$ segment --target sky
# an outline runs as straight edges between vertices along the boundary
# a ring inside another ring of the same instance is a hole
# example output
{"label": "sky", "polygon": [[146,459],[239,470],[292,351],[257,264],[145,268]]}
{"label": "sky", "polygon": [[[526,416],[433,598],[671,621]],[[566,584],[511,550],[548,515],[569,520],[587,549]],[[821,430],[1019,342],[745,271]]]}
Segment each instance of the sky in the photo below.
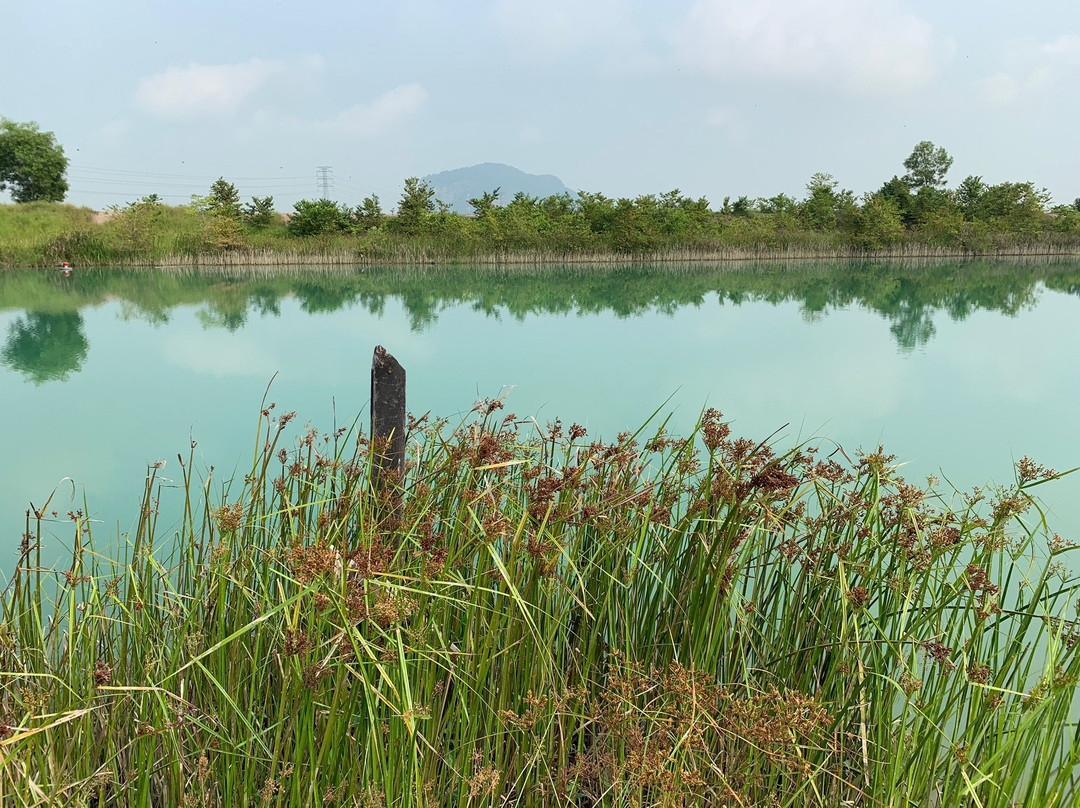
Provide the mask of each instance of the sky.
{"label": "sky", "polygon": [[916,2],[912,0],[396,0],[277,2],[114,0],[0,0],[0,115],[54,132],[70,160],[68,201],[100,209],[154,193],[179,205],[224,175],[245,197],[273,195],[278,210],[319,194],[317,167],[332,167],[333,198],[353,205],[372,192],[391,210],[406,178],[484,162],[505,162],[530,173],[555,174],[570,188],[628,197],[677,189],[719,205],[725,197],[803,196],[811,174],[824,171],[860,195],[899,173],[916,142],[930,140],[954,156],[949,186],[974,173],[988,182],[1033,181],[1061,204],[1080,197],[1080,103],[1080,3],[1070,0]]}

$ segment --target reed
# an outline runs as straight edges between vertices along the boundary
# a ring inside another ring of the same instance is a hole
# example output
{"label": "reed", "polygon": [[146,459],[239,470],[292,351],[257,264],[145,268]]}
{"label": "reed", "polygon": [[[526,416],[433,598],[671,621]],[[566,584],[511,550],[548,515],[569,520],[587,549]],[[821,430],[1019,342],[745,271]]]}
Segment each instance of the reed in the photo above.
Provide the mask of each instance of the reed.
{"label": "reed", "polygon": [[[1062,806],[1078,804],[1080,740],[1075,721],[1077,580],[1061,565],[1071,548],[1048,529],[1032,492],[1059,474],[1022,459],[1011,488],[958,495],[904,481],[883,450],[849,457],[824,443],[785,451],[731,435],[719,412],[705,411],[693,435],[677,439],[654,427],[591,443],[581,427],[523,421],[486,400],[458,425],[412,419],[402,496],[370,488],[370,442],[356,431],[306,432],[290,440],[292,414],[262,409],[250,470],[225,483],[180,458],[173,482],[151,467],[137,524],[129,534],[106,539],[84,510],[29,513],[15,570],[0,605],[0,804],[16,806],[505,806]],[[67,540],[70,559],[55,569],[42,563],[42,545]]]}
{"label": "reed", "polygon": [[[289,242],[277,248],[249,249],[190,253],[134,254],[96,248],[75,253],[80,267],[160,268],[165,269],[190,268],[327,266],[446,265],[460,264],[506,266],[554,265],[664,264],[668,263],[838,260],[939,259],[982,257],[1010,257],[1014,258],[1069,257],[1080,254],[1080,248],[1071,243],[1047,240],[1025,244],[1003,243],[996,247],[977,250],[913,243],[876,250],[858,249],[843,245],[818,244],[795,244],[779,247],[761,244],[745,246],[675,246],[643,253],[608,251],[540,250],[478,251],[456,252],[443,248],[403,243],[376,250],[366,250],[359,246],[328,249],[318,246],[299,251]],[[48,266],[51,259],[42,260],[35,257],[22,259],[21,263],[9,262],[8,266]],[[70,251],[52,249],[50,253],[70,255]]]}

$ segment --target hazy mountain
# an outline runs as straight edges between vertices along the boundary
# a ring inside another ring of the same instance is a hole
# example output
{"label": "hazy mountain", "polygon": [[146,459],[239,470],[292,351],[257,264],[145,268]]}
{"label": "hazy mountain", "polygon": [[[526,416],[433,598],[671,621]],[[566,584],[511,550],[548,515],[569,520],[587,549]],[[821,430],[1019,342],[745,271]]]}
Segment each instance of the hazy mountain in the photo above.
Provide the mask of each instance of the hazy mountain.
{"label": "hazy mountain", "polygon": [[507,204],[519,190],[531,196],[545,197],[571,191],[554,175],[539,175],[529,174],[511,166],[497,163],[483,163],[474,166],[450,170],[426,176],[421,178],[434,188],[436,198],[450,205],[454,211],[462,213],[473,212],[466,200],[480,196],[487,191],[500,188],[498,204]]}

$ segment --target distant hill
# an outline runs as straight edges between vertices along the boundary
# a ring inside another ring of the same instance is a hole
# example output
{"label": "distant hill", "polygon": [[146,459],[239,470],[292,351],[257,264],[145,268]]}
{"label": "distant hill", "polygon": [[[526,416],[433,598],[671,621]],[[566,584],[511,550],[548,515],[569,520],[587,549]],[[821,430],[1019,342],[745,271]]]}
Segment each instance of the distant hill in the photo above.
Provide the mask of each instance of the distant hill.
{"label": "distant hill", "polygon": [[539,175],[529,174],[511,166],[497,163],[484,163],[474,166],[450,170],[426,176],[422,179],[434,188],[436,198],[450,205],[453,210],[460,213],[473,212],[467,200],[481,196],[486,191],[500,188],[498,204],[507,204],[518,191],[532,196],[545,197],[571,191],[554,175]]}

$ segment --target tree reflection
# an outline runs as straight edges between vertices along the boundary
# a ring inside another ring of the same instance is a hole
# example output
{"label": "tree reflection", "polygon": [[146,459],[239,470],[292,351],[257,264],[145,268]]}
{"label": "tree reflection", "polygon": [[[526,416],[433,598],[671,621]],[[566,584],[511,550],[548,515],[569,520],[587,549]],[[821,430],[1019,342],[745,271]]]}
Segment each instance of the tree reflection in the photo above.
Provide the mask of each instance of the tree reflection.
{"label": "tree reflection", "polygon": [[57,314],[31,311],[11,322],[0,356],[0,362],[25,375],[36,384],[58,380],[66,380],[69,374],[79,371],[87,357],[89,344],[83,330],[84,321],[78,312],[67,312]]}
{"label": "tree reflection", "polygon": [[[381,317],[390,303],[401,306],[413,331],[428,331],[446,310],[465,305],[483,316],[523,319],[530,316],[611,314],[622,319],[653,312],[675,317],[687,306],[797,303],[806,322],[818,322],[841,310],[862,309],[881,316],[901,351],[911,351],[934,340],[937,322],[946,316],[958,322],[981,310],[1012,316],[1035,305],[1043,288],[1080,296],[1080,263],[1073,258],[1044,261],[957,260],[928,263],[893,261],[840,261],[733,264],[505,267],[369,267],[328,271],[316,268],[275,273],[223,272],[166,274],[121,270],[85,271],[59,295],[53,278],[37,273],[0,273],[0,311],[12,307],[35,311],[69,303],[71,315],[30,314],[14,325],[5,350],[5,363],[22,368],[37,381],[66,376],[85,360],[86,345],[77,309],[111,299],[124,302],[124,317],[140,317],[154,323],[166,322],[172,308],[197,305],[197,317],[203,328],[239,331],[254,317],[279,317],[289,300],[311,315],[353,307]],[[67,345],[69,360],[50,366],[51,354],[34,355],[31,345],[51,346]]]}

